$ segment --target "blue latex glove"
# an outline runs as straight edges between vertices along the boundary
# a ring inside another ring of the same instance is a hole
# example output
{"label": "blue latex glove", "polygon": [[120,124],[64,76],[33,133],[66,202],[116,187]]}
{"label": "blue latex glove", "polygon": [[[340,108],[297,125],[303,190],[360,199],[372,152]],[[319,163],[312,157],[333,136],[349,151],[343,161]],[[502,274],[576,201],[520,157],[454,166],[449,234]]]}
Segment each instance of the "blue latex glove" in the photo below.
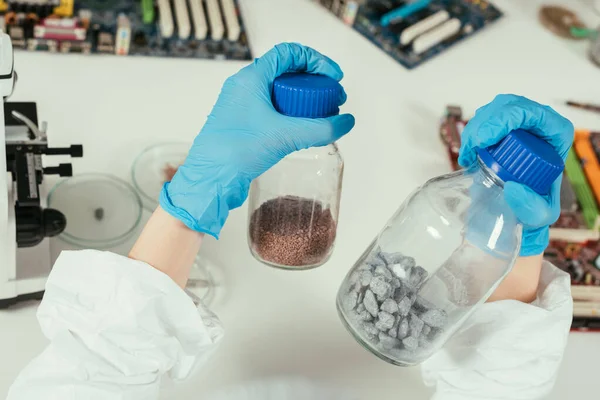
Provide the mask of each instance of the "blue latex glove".
{"label": "blue latex glove", "polygon": [[[339,139],[354,127],[354,117],[348,114],[322,119],[309,119],[288,117],[278,113],[272,105],[271,96],[273,80],[285,72],[306,72],[325,75],[339,81],[343,76],[341,69],[334,61],[312,49],[298,44],[285,43],[278,45],[248,66],[226,80],[218,99],[203,128],[196,138],[183,165],[178,170],[170,183],[165,183],[160,196],[160,206],[193,230],[206,233],[218,238],[219,233],[227,218],[230,210],[241,206],[247,197],[251,181],[266,171],[287,155],[295,151],[315,146],[327,145]],[[347,99],[344,93],[339,100],[340,106]]]}
{"label": "blue latex glove", "polygon": [[[466,126],[461,137],[462,142],[458,161],[461,166],[468,167],[476,161],[476,148],[483,148],[497,143],[513,130],[524,129],[544,139],[554,147],[561,157],[565,160],[573,142],[574,130],[572,123],[548,106],[541,105],[524,97],[508,94],[499,95],[490,103],[480,108]],[[504,188],[504,198],[524,226],[520,256],[529,256],[543,253],[549,243],[549,226],[557,220],[560,214],[560,191],[562,176],[554,182],[549,195],[541,196],[526,186],[515,182],[506,182]]]}

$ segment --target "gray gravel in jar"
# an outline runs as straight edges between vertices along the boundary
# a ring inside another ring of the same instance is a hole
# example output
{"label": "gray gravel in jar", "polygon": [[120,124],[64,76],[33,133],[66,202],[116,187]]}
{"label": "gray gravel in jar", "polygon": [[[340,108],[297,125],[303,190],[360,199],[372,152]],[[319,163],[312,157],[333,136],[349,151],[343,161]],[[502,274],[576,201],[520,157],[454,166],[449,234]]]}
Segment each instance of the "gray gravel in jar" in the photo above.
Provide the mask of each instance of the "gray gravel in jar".
{"label": "gray gravel in jar", "polygon": [[445,311],[440,309],[419,295],[419,291],[428,278],[427,271],[416,263],[414,258],[405,256],[400,253],[385,253],[375,249],[348,279],[346,291],[341,297],[343,309],[349,316],[355,330],[365,339],[378,347],[381,352],[396,358],[401,358],[404,352],[426,351],[441,333],[448,322],[448,317]]}

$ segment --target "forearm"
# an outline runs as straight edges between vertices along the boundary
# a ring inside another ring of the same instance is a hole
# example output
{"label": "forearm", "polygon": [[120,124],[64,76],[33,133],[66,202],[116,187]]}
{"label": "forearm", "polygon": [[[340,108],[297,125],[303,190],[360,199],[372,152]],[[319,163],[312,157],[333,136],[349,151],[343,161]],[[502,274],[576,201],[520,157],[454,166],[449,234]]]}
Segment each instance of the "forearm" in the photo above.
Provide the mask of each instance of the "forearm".
{"label": "forearm", "polygon": [[129,258],[147,263],[170,277],[182,288],[186,285],[193,262],[199,251],[204,234],[191,230],[180,221],[169,214],[159,206],[154,212],[129,254]]}
{"label": "forearm", "polygon": [[536,299],[540,279],[540,275],[542,267],[543,255],[539,255],[526,257],[519,257],[515,263],[513,269],[487,301],[490,302],[505,300],[516,300],[526,303],[530,303]]}

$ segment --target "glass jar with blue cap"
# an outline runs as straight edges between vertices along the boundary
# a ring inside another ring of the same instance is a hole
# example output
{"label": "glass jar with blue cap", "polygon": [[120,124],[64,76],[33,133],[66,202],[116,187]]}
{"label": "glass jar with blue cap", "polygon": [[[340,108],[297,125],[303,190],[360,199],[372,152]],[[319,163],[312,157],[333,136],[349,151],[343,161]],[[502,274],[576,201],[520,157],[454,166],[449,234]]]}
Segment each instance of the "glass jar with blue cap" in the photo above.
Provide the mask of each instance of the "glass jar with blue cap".
{"label": "glass jar with blue cap", "polygon": [[[336,236],[343,172],[343,160],[336,145],[301,150],[289,155],[268,171],[252,182],[249,197],[249,221],[248,238],[250,250],[256,259],[270,266],[287,269],[307,269],[319,266],[326,262],[332,253]],[[273,85],[272,102],[277,111],[286,116],[301,118],[325,118],[339,114],[339,100],[343,90],[338,82],[326,76],[303,73],[287,73],[277,78]]]}
{"label": "glass jar with blue cap", "polygon": [[478,150],[478,161],[470,168],[431,179],[409,196],[387,223],[381,232],[351,269],[343,282],[337,296],[337,307],[341,318],[348,330],[362,346],[384,360],[396,365],[407,366],[419,364],[441,348],[444,344],[478,306],[486,301],[511,270],[520,251],[522,226],[504,199],[503,182],[515,181],[528,186],[541,195],[548,194],[552,184],[562,173],[565,164],[557,152],[545,141],[523,130],[515,130],[496,145]]}

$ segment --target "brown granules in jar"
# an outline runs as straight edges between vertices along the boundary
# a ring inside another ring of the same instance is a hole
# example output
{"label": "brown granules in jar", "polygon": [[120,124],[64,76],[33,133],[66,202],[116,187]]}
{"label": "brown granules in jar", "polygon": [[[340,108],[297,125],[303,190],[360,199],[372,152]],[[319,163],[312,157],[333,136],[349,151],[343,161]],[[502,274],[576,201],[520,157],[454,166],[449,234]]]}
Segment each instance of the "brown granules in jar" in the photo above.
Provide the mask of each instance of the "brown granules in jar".
{"label": "brown granules in jar", "polygon": [[286,266],[308,266],[321,263],[328,255],[331,247],[334,243],[336,231],[336,224],[329,209],[324,209],[320,202],[309,199],[293,196],[277,197],[264,203],[251,215],[249,231],[252,248],[264,261]]}

